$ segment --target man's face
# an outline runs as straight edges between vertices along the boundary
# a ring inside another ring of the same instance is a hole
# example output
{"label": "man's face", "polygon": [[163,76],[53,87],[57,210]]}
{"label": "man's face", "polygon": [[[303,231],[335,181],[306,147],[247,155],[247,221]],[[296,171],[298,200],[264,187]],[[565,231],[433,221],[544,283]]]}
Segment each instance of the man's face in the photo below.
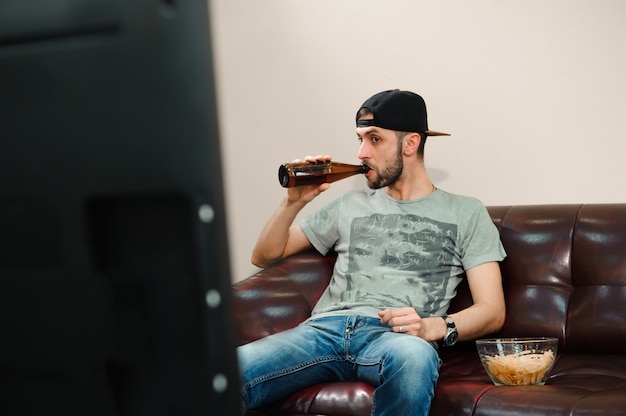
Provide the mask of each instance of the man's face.
{"label": "man's face", "polygon": [[401,140],[399,140],[395,131],[372,126],[366,127],[357,127],[356,132],[360,145],[358,156],[361,161],[372,169],[365,175],[367,180],[368,186],[372,189],[377,189],[391,185],[396,182],[402,173],[403,165]]}

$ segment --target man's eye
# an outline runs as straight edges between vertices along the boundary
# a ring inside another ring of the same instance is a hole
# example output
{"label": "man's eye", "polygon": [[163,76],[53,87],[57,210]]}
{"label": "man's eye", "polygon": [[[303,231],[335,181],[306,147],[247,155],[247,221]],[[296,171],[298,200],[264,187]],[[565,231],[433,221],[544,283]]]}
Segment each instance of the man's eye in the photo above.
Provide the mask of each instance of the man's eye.
{"label": "man's eye", "polygon": [[376,143],[380,141],[382,139],[378,138],[380,137],[374,136],[372,137],[372,141]]}

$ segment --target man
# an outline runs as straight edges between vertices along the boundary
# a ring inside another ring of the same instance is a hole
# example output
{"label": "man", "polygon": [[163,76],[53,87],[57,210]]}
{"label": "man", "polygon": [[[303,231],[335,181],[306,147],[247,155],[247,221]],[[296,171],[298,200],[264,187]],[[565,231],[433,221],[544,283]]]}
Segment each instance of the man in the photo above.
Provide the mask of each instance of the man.
{"label": "man", "polygon": [[[505,308],[498,262],[505,257],[498,233],[483,205],[476,199],[451,194],[434,187],[425,169],[423,155],[427,136],[446,135],[428,129],[425,103],[420,96],[408,91],[391,90],[379,93],[367,100],[356,114],[356,132],[360,145],[358,158],[372,169],[365,175],[370,190],[348,192],[335,199],[299,223],[294,223],[295,217],[305,205],[328,188],[329,184],[292,188],[262,231],[252,256],[252,262],[260,268],[312,246],[323,254],[333,249],[338,255],[331,282],[313,310],[311,318],[297,327],[240,347],[238,351],[242,378],[244,408],[251,409],[273,402],[305,387],[321,382],[360,380],[375,385],[372,415],[428,415],[441,363],[437,353],[438,344],[453,345],[457,339],[470,340],[500,329],[504,320]],[[474,304],[456,314],[445,315],[464,273],[467,277]],[[330,160],[330,156],[306,157],[309,162]]]}

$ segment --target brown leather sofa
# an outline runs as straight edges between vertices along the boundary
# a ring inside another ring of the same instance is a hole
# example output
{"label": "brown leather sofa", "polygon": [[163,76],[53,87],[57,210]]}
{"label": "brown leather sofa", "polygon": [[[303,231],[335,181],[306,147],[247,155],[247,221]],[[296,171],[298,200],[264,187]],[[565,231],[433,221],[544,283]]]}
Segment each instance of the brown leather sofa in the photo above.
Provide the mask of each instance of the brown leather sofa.
{"label": "brown leather sofa", "polygon": [[[508,256],[501,264],[507,307],[506,323],[497,336],[554,336],[560,339],[557,361],[545,386],[494,386],[489,380],[478,358],[474,342],[468,342],[440,351],[443,363],[431,411],[431,415],[626,415],[626,204],[496,206],[487,208],[499,230]],[[306,252],[277,263],[234,285],[234,314],[240,343],[245,343],[294,326],[309,316],[312,307],[328,283],[334,261],[334,256],[322,256],[314,252]],[[335,383],[315,385],[261,410],[248,412],[252,415],[370,415],[373,387],[364,383]],[[461,308],[470,302],[468,287],[462,285],[452,308]]]}

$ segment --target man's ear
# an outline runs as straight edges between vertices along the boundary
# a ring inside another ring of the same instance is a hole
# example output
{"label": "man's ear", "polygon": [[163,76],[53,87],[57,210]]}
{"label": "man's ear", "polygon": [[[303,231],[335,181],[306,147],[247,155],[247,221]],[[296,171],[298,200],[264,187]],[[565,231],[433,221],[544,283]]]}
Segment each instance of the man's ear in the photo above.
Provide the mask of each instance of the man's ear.
{"label": "man's ear", "polygon": [[422,140],[421,135],[415,132],[405,135],[403,142],[403,152],[408,156],[416,153]]}

